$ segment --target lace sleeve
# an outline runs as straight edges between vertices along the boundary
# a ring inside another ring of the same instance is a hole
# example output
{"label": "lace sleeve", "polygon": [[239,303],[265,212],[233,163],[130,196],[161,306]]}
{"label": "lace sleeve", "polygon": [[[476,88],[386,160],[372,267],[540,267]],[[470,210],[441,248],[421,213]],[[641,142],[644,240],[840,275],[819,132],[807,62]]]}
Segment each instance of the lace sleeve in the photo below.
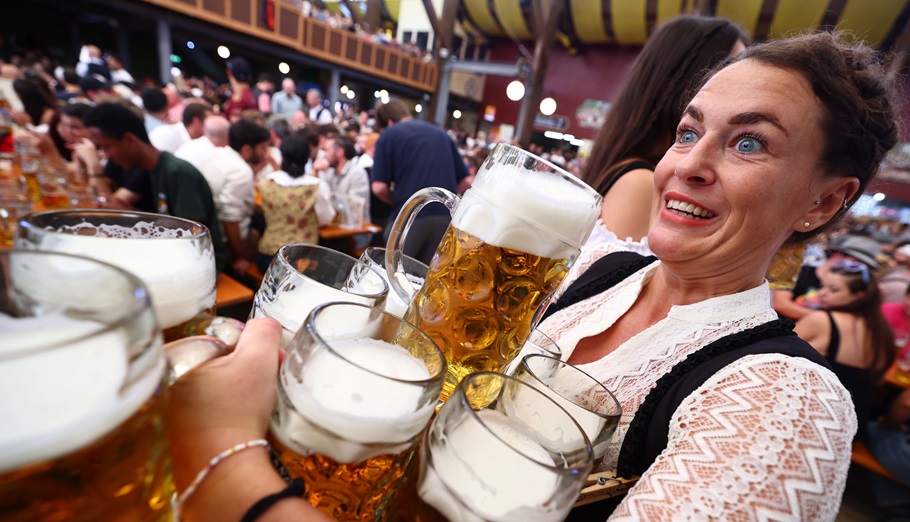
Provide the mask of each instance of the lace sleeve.
{"label": "lace sleeve", "polygon": [[720,371],[683,401],[671,420],[668,446],[631,491],[609,520],[834,520],[839,508],[850,460],[851,445],[857,426],[851,397],[833,373],[807,360],[776,354],[763,354],[745,357]]}

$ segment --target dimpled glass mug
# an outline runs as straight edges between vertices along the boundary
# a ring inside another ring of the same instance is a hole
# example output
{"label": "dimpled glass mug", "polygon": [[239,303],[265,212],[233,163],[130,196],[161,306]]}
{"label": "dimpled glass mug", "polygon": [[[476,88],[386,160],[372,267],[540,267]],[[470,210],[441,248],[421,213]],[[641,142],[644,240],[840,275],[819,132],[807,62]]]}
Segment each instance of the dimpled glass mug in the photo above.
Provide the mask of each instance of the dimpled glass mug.
{"label": "dimpled glass mug", "polygon": [[560,284],[589,236],[600,213],[602,198],[596,191],[558,167],[521,149],[499,143],[481,166],[470,189],[461,198],[443,189],[431,188],[420,190],[404,205],[390,231],[386,262],[391,290],[407,300],[408,293],[395,278],[407,231],[420,209],[432,202],[444,203],[452,213],[452,220],[432,260],[426,281],[411,303],[405,319],[427,334],[444,351],[449,366],[442,397],[443,402],[463,377],[478,371],[500,371],[520,351],[550,296]]}

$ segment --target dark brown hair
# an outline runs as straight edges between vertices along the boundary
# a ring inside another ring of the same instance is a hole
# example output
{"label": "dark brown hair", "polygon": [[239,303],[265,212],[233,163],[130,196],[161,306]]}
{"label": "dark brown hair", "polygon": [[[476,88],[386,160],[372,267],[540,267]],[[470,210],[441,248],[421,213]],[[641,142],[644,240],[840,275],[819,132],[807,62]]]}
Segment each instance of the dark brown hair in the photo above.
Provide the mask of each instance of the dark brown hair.
{"label": "dark brown hair", "polygon": [[604,196],[619,177],[614,168],[619,162],[631,158],[640,158],[655,165],[672,143],[675,131],[689,94],[700,81],[703,73],[725,59],[738,40],[748,43],[748,37],[733,23],[723,19],[694,16],[679,16],[660,26],[648,40],[626,77],[622,86],[599,133],[581,178]]}
{"label": "dark brown hair", "polygon": [[390,120],[394,123],[397,123],[404,119],[412,116],[410,109],[401,100],[392,98],[389,102],[378,105],[375,109],[375,115],[376,125],[380,131],[387,127]]}
{"label": "dark brown hair", "polygon": [[725,67],[750,58],[765,64],[800,73],[808,82],[823,108],[822,120],[820,125],[825,141],[819,161],[818,169],[824,177],[856,177],[859,181],[859,189],[850,201],[825,225],[810,232],[794,232],[786,244],[805,243],[836,225],[838,220],[861,195],[876,173],[886,153],[896,144],[899,132],[896,117],[896,97],[893,83],[887,74],[884,57],[860,42],[847,43],[844,35],[821,32],[772,41],[753,46],[720,64],[706,77],[705,81]]}
{"label": "dark brown hair", "polygon": [[879,375],[892,364],[895,356],[894,343],[894,338],[891,327],[881,311],[881,296],[877,281],[873,274],[863,264],[858,264],[864,271],[851,270],[836,264],[831,267],[829,273],[837,274],[845,277],[850,294],[864,293],[862,297],[847,306],[839,307],[832,307],[831,310],[837,310],[853,314],[864,321],[866,329],[866,335],[864,351],[871,349],[871,353],[864,353],[864,362],[868,362],[868,370],[874,375]]}

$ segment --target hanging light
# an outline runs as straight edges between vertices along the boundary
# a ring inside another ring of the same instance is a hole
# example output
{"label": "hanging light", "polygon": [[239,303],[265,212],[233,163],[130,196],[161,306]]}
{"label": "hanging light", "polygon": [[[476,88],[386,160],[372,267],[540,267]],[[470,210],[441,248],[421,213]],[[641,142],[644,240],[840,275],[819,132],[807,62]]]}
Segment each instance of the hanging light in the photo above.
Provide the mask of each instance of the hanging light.
{"label": "hanging light", "polygon": [[456,109],[457,110],[454,110],[452,114],[454,119],[459,119],[462,117],[462,113],[460,110]]}
{"label": "hanging light", "polygon": [[419,103],[415,105],[415,109],[414,109],[416,113],[421,113],[423,108],[421,104],[419,104]]}
{"label": "hanging light", "polygon": [[513,80],[507,87],[506,92],[507,97],[512,101],[516,101],[521,100],[525,93],[525,87],[523,83],[517,80]]}
{"label": "hanging light", "polygon": [[557,106],[555,99],[551,97],[547,97],[542,100],[539,107],[540,111],[543,115],[549,116],[555,113]]}
{"label": "hanging light", "polygon": [[230,57],[231,54],[229,48],[223,45],[219,45],[217,49],[217,53],[222,59],[226,59]]}
{"label": "hanging light", "polygon": [[280,62],[278,66],[279,72],[282,74],[288,74],[290,71],[290,65],[285,62]]}

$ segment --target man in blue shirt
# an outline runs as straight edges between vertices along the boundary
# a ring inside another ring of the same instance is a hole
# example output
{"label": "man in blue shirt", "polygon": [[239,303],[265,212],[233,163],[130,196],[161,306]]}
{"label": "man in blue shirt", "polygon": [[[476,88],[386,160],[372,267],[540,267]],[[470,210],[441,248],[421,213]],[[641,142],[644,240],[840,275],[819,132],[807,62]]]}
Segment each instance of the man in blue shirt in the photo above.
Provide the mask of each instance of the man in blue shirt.
{"label": "man in blue shirt", "polygon": [[[441,128],[412,118],[409,108],[401,100],[391,99],[388,103],[379,105],[375,110],[376,124],[381,132],[375,148],[374,164],[371,173],[371,190],[377,198],[391,205],[392,209],[384,234],[387,240],[390,228],[405,202],[417,191],[429,187],[440,187],[460,194],[470,187],[471,179],[455,144]],[[442,238],[451,218],[445,206],[430,204],[422,210],[408,232],[403,252],[428,264]]]}

